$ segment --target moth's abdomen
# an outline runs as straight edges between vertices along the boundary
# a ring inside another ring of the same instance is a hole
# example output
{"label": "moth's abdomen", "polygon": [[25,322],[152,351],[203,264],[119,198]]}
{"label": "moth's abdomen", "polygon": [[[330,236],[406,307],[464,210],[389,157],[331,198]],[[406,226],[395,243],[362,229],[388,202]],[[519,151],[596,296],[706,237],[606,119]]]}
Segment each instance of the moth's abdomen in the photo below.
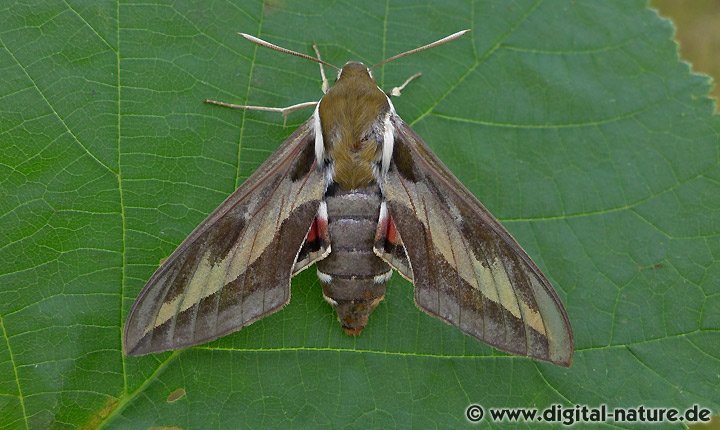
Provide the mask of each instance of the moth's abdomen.
{"label": "moth's abdomen", "polygon": [[326,196],[329,234],[331,242],[331,254],[317,263],[317,272],[323,287],[324,297],[335,309],[345,332],[350,335],[359,335],[368,322],[368,317],[384,297],[386,283],[392,273],[391,267],[374,254],[373,248],[381,202],[380,189],[376,184],[365,188],[350,190],[343,190],[338,187],[331,189]]}

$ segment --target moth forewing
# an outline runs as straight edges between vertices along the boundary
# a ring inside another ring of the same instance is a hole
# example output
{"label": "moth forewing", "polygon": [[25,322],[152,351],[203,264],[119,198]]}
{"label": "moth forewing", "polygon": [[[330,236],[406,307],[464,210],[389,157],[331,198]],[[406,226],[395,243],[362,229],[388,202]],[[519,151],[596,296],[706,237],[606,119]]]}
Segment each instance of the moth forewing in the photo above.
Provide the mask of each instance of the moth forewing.
{"label": "moth forewing", "polygon": [[[314,162],[314,135],[309,121],[302,126],[249,178],[205,220],[189,236],[152,276],[134,304],[125,326],[124,347],[126,354],[139,355],[184,347],[206,342],[236,330],[278,310],[289,302],[291,276],[302,245],[317,213],[325,188],[324,175]],[[304,257],[306,266],[322,254],[319,242],[314,249],[308,249]]]}
{"label": "moth forewing", "polygon": [[[516,241],[484,207],[452,174],[421,139],[399,117],[395,117],[395,136],[393,162],[383,182],[383,190],[390,214],[402,238],[412,271],[416,303],[424,311],[499,349],[567,366],[571,363],[573,348],[572,332],[567,314],[549,281]],[[391,258],[382,257],[392,265]]]}

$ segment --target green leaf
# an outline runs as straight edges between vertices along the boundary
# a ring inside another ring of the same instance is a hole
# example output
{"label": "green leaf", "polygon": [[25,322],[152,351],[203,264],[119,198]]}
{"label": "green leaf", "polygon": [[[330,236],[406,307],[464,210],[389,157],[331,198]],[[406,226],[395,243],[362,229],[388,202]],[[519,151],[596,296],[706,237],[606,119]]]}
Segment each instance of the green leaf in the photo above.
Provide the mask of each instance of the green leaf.
{"label": "green leaf", "polygon": [[[465,408],[472,403],[497,407],[546,407],[554,403],[620,406],[646,405],[685,408],[697,403],[719,413],[720,370],[720,169],[718,165],[720,122],[708,97],[709,79],[693,74],[677,56],[672,26],[639,1],[557,1],[335,2],[309,1],[179,2],[68,2],[35,1],[3,6],[0,56],[0,428],[213,428],[289,426],[298,427],[454,427],[466,423]],[[286,309],[226,338],[188,350],[136,358],[121,355],[121,329],[133,300],[159,263],[311,113],[293,113],[286,128],[278,114],[227,110],[201,103],[204,98],[278,107],[320,98],[318,65],[249,44],[235,33],[240,30],[305,53],[317,42],[325,59],[339,65],[352,58],[370,64],[464,28],[474,30],[460,41],[391,63],[375,74],[381,86],[389,89],[417,71],[424,73],[395,103],[398,112],[507,227],[552,280],[568,310],[576,340],[575,364],[569,369],[502,354],[415,309],[411,286],[395,275],[382,304],[359,339],[344,336],[313,275],[306,272],[294,280],[292,302]]]}

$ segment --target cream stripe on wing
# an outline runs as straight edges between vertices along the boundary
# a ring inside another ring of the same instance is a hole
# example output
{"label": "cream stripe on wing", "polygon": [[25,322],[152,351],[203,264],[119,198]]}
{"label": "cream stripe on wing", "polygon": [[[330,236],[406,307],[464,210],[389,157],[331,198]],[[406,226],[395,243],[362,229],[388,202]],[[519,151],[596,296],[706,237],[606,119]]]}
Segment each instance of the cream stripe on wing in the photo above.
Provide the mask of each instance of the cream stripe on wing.
{"label": "cream stripe on wing", "polygon": [[[463,265],[457,267],[458,272],[464,281],[471,286],[479,287],[482,294],[490,300],[499,304],[517,318],[523,320],[531,327],[540,333],[545,334],[546,330],[541,317],[538,312],[531,309],[516,297],[514,287],[502,262],[497,256],[484,264],[475,257],[471,251],[468,255],[471,267]],[[455,234],[444,233],[440,227],[444,224],[456,225],[450,214],[450,219],[439,216],[435,211],[429,210],[427,218],[418,217],[433,239],[433,245],[448,262],[453,261],[453,254],[450,248],[453,240],[465,240],[457,229],[452,229]],[[423,183],[417,181],[411,189],[405,188],[406,197],[399,196],[398,202],[419,214],[426,206],[424,200],[418,196],[425,195],[432,195],[432,191]],[[525,319],[519,306],[523,306],[527,311]],[[413,203],[417,204],[422,202],[423,207],[415,207]],[[436,240],[441,237],[445,240]],[[526,273],[524,266],[522,271]],[[393,200],[391,195],[389,200]],[[437,205],[442,207],[442,203]]]}
{"label": "cream stripe on wing", "polygon": [[525,269],[525,267],[521,267],[520,270],[522,275],[528,283],[528,289],[531,294],[534,301],[536,309],[532,309],[526,301],[518,299],[523,317],[523,322],[545,336],[548,336],[548,329],[540,309],[544,309],[539,306],[536,292],[532,285],[539,283],[534,276]]}
{"label": "cream stripe on wing", "polygon": [[[158,311],[153,327],[146,327],[145,333],[161,325],[179,313],[191,307],[202,299],[218,292],[228,283],[240,277],[273,242],[275,231],[273,227],[280,224],[290,216],[292,210],[286,205],[275,205],[266,202],[273,202],[275,193],[283,189],[288,192],[282,195],[292,194],[300,197],[294,200],[302,202],[306,201],[310,191],[306,180],[299,183],[292,183],[289,178],[284,178],[264,200],[266,203],[250,216],[247,223],[236,244],[224,259],[213,266],[210,262],[211,256],[209,250],[204,253],[193,275],[184,289],[184,293],[179,295],[169,302],[164,302]],[[268,222],[275,216],[275,222]],[[252,237],[252,243],[246,242]]]}
{"label": "cream stripe on wing", "polygon": [[[456,228],[462,221],[459,209],[453,206],[451,202],[444,202],[436,197],[435,206],[441,208],[445,217],[441,225],[446,225],[454,234],[449,243],[452,251],[454,244],[459,243],[465,248],[465,254],[471,262],[470,267],[463,267],[455,266],[463,279],[473,288],[482,291],[483,295],[494,301],[513,314],[516,318],[521,319],[521,315],[513,289],[504,270],[499,271],[494,268],[487,256],[483,256],[487,267],[481,263],[479,265],[475,257],[475,253],[464,235]],[[502,327],[507,329],[508,325],[505,314],[501,314],[503,319]],[[492,262],[497,264],[497,256]],[[451,256],[455,257],[454,251]]]}

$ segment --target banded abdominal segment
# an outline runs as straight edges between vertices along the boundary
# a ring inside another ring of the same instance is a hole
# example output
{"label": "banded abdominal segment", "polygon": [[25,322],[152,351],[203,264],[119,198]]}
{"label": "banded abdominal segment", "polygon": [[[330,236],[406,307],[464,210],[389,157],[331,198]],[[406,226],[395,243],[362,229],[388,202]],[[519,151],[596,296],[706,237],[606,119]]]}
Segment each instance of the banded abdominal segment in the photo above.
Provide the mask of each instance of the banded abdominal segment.
{"label": "banded abdominal segment", "polygon": [[373,250],[381,201],[379,185],[375,184],[370,186],[351,190],[345,190],[335,185],[330,188],[326,196],[329,235],[332,241],[332,252],[324,259],[317,262],[317,273],[322,285],[325,300],[334,307],[345,332],[350,335],[358,336],[367,324],[369,316],[384,297],[387,283],[393,273],[391,267],[376,255]]}

